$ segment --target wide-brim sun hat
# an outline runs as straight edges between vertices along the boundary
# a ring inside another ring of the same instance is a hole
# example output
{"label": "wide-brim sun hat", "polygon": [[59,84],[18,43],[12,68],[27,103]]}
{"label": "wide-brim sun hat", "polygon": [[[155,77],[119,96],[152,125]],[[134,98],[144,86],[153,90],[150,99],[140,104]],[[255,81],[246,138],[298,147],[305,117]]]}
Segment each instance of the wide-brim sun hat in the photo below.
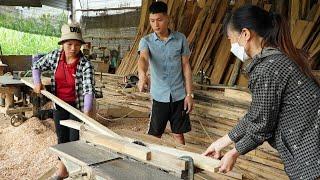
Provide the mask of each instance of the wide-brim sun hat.
{"label": "wide-brim sun hat", "polygon": [[85,41],[83,40],[80,26],[77,24],[72,23],[70,24],[64,24],[61,29],[61,37],[58,43],[60,45],[64,42],[68,40],[78,40],[83,44],[85,44]]}

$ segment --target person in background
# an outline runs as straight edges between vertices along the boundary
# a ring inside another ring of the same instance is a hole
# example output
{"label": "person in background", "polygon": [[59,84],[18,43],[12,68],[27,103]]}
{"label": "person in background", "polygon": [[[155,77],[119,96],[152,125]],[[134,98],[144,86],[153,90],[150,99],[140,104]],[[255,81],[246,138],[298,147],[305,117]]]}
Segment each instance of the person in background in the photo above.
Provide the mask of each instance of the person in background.
{"label": "person in background", "polygon": [[221,158],[221,150],[230,144],[235,143],[235,147],[226,153],[221,160],[220,167],[220,172],[227,172],[232,169],[238,157],[256,148],[264,142],[268,141],[270,145],[277,149],[285,166],[285,170],[290,179],[317,179],[320,175],[320,88],[319,81],[315,79],[308,64],[308,55],[303,51],[296,48],[292,41],[288,23],[281,15],[271,12],[270,13],[257,6],[246,5],[234,11],[227,25],[227,31],[228,37],[231,43],[231,52],[241,60],[245,61],[252,57],[252,60],[246,69],[249,76],[249,88],[252,93],[252,103],[247,113],[229,133],[211,144],[203,155]]}
{"label": "person in background", "polygon": [[[93,107],[93,100],[95,92],[94,85],[94,70],[91,63],[82,53],[80,49],[84,43],[79,25],[75,24],[64,24],[61,29],[61,38],[58,44],[61,45],[61,49],[54,50],[33,63],[32,71],[34,84],[34,91],[39,94],[43,86],[40,78],[41,76],[41,72],[46,71],[53,71],[53,75],[51,80],[52,84],[51,87],[53,92],[57,97],[88,115]],[[66,110],[55,104],[54,119],[56,131],[58,140],[58,144],[79,140],[79,134],[78,130],[73,129],[60,125],[60,120],[72,119],[77,121],[81,121]],[[68,177],[68,172],[64,164],[60,161],[57,167],[57,173],[51,179],[63,179]]]}
{"label": "person in background", "polygon": [[[152,28],[154,32],[142,38],[140,42],[138,52],[140,55],[138,62],[138,70],[139,78],[138,87],[140,91],[144,91],[150,87],[151,87],[151,95],[153,99],[151,119],[149,125],[148,135],[149,134],[160,138],[164,132],[168,119],[170,122],[171,130],[177,142],[181,144],[185,144],[184,136],[183,133],[189,132],[191,129],[189,114],[192,110],[193,105],[192,82],[192,74],[189,62],[190,51],[186,37],[181,33],[168,29],[169,19],[167,12],[167,6],[164,2],[158,1],[152,3],[149,8],[150,13],[149,20]],[[147,72],[150,64],[151,80],[151,85],[148,79]]]}

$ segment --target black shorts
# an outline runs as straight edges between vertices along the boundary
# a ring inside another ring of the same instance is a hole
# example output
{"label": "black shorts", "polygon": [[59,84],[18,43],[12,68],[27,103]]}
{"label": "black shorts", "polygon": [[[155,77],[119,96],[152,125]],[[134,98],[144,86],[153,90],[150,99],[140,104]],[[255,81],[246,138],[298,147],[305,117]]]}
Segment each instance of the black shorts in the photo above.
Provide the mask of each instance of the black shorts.
{"label": "black shorts", "polygon": [[170,97],[170,101],[171,102],[167,103],[160,102],[153,100],[152,109],[152,113],[150,119],[149,125],[148,134],[156,136],[162,135],[163,134],[166,127],[168,121],[170,121],[170,124],[172,133],[178,134],[182,134],[191,131],[191,127],[190,120],[189,116],[184,109],[184,100],[177,101],[173,103]]}

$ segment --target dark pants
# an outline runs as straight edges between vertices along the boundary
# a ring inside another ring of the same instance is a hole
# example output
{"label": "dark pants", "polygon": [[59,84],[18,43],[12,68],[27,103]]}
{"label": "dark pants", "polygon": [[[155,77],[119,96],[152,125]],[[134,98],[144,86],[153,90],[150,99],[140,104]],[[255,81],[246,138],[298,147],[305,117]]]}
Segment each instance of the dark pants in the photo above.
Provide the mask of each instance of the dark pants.
{"label": "dark pants", "polygon": [[184,109],[184,100],[176,101],[177,102],[172,102],[172,98],[170,96],[170,102],[166,103],[153,100],[151,116],[149,125],[148,134],[156,136],[159,136],[163,134],[166,127],[168,121],[170,122],[171,128],[172,133],[179,134],[187,133],[187,132],[191,131],[191,127],[190,120],[189,116]]}
{"label": "dark pants", "polygon": [[[76,117],[64,109],[57,105],[56,104],[56,109],[54,112],[54,119],[57,137],[58,139],[58,144],[65,143],[73,141],[79,140],[79,131],[75,129],[60,125],[60,120],[66,120],[70,119],[81,122],[80,121],[77,117]],[[68,103],[71,105],[74,107],[75,107],[75,103]]]}

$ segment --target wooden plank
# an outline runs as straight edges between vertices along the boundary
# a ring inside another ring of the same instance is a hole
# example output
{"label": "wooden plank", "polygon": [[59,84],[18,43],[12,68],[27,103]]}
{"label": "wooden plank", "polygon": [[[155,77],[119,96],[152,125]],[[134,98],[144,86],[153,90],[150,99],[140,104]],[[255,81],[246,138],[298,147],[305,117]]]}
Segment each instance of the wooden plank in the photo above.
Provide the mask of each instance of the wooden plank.
{"label": "wooden plank", "polygon": [[302,19],[305,19],[307,15],[308,10],[309,12],[310,1],[308,0],[301,0],[301,13],[300,14]]}
{"label": "wooden plank", "polygon": [[[51,100],[55,103],[69,112],[87,124],[102,134],[107,135],[113,137],[119,138],[121,139],[122,137],[115,133],[111,130],[104,126],[88,116],[77,109],[68,104],[49,92],[45,90],[41,90],[41,94],[42,94]],[[34,86],[31,78],[24,78],[20,80],[31,88],[34,88]]]}
{"label": "wooden plank", "polygon": [[[220,1],[220,3],[212,7],[212,8],[217,9],[216,12],[216,13],[213,18],[213,24],[216,24],[215,27],[212,27],[212,31],[213,37],[209,37],[207,36],[205,43],[209,43],[209,46],[208,44],[201,50],[202,54],[197,58],[197,65],[196,65],[194,73],[195,73],[201,69],[205,64],[210,62],[207,62],[208,57],[211,55],[213,47],[214,47],[221,34],[220,29],[221,31],[222,26],[221,22],[226,13],[227,8],[228,6],[228,2],[226,1]],[[199,42],[202,43],[202,41]],[[213,11],[215,10],[210,10]]]}
{"label": "wooden plank", "polygon": [[159,151],[161,152],[170,154],[177,157],[185,156],[189,156],[193,158],[194,162],[194,165],[201,169],[211,172],[218,172],[220,161],[204,156],[200,154],[180,150],[168,147],[161,146],[153,144],[149,144],[147,145],[150,149]]}
{"label": "wooden plank", "polygon": [[231,74],[231,76],[228,82],[228,85],[231,86],[235,85],[237,78],[239,74],[241,63],[241,59],[240,61],[237,57],[235,60],[235,64]]}
{"label": "wooden plank", "polygon": [[[193,74],[195,74],[199,71],[201,67],[200,66],[201,62],[203,59],[206,53],[208,48],[212,43],[211,41],[215,34],[219,24],[214,23],[210,25],[212,26],[211,27],[207,36],[206,35],[206,40],[203,45],[199,51],[201,50],[201,53],[200,51],[199,56],[195,55],[195,60],[193,61],[194,63],[193,70]],[[197,50],[196,53],[197,55]],[[201,42],[200,44],[202,44]]]}
{"label": "wooden plank", "polygon": [[[189,156],[193,158],[195,166],[196,166],[201,169],[205,170],[209,172],[216,173],[218,169],[219,161],[205,156],[203,156],[200,154],[195,153],[183,150],[177,149],[170,147],[161,146],[156,144],[150,143],[145,143],[151,150],[155,150],[163,153],[167,153],[174,156],[178,157],[185,156]],[[188,148],[185,146],[179,146],[179,148]],[[151,139],[155,137],[150,137]],[[234,176],[239,176],[238,174]],[[158,140],[161,141],[161,139]],[[166,145],[168,145],[167,142]]]}
{"label": "wooden plank", "polygon": [[309,47],[310,56],[313,57],[319,52],[320,44],[320,36],[319,34],[313,42],[310,48]]}
{"label": "wooden plank", "polygon": [[292,34],[291,36],[294,44],[296,47],[299,42],[299,39],[302,35],[304,31],[309,23],[308,21],[302,20],[297,20],[295,24],[295,28],[292,30]]}
{"label": "wooden plank", "polygon": [[71,120],[60,120],[60,125],[61,125],[71,128],[78,130],[80,130],[80,127],[85,124],[74,120],[69,119]]}
{"label": "wooden plank", "polygon": [[[246,72],[241,71],[239,75],[238,76],[238,80],[237,78],[236,84],[241,87],[248,87],[248,76]],[[241,69],[244,69],[247,65],[246,63],[242,63],[241,66],[240,70]]]}
{"label": "wooden plank", "polygon": [[233,70],[234,64],[230,64],[227,71],[223,81],[223,84],[227,85],[230,78]]}
{"label": "wooden plank", "polygon": [[98,135],[88,137],[86,140],[95,144],[103,146],[108,148],[119,153],[125,154],[142,161],[147,161],[151,159],[151,152],[149,148],[132,143],[125,140],[122,140],[117,138],[113,138],[109,136],[102,135],[96,134]]}
{"label": "wooden plank", "polygon": [[245,115],[245,113],[242,113],[234,112],[231,110],[227,110],[219,108],[210,107],[198,104],[195,104],[194,114],[195,113],[196,113],[200,115],[205,115],[209,117],[211,116],[212,117],[226,118],[230,119],[237,120],[241,117]]}
{"label": "wooden plank", "polygon": [[234,99],[238,101],[250,102],[252,101],[251,94],[247,92],[231,89],[225,89],[224,94],[224,96],[230,98]]}
{"label": "wooden plank", "polygon": [[230,43],[227,41],[229,41],[226,36],[223,36],[223,37],[216,55],[215,58],[216,60],[213,71],[211,75],[211,82],[217,84],[219,84],[221,80],[227,66],[229,62],[230,52]]}
{"label": "wooden plank", "polygon": [[[111,108],[103,109],[99,110],[99,114],[105,117],[106,116],[109,118],[113,119],[114,118],[148,118],[150,113],[151,112],[143,112],[128,108],[118,107],[116,108]],[[142,97],[136,96],[135,97],[132,93],[132,97],[137,100]],[[144,98],[143,100],[145,100]]]}
{"label": "wooden plank", "polygon": [[[210,30],[212,19],[213,13],[214,15],[214,10],[210,8],[214,8],[214,7],[218,2],[217,0],[210,5],[210,7],[205,7],[205,9],[209,8],[211,9],[208,9],[205,20],[204,21],[204,25],[200,24],[200,27],[197,29],[199,34],[199,38],[197,38],[197,40],[195,44],[195,50],[191,55],[190,57],[191,61],[191,67],[195,67],[196,63],[197,63],[197,59],[200,52],[204,43],[203,44],[205,37],[206,39],[209,30]],[[202,31],[199,31],[200,30]]]}
{"label": "wooden plank", "polygon": [[312,31],[315,24],[314,22],[309,22],[303,30],[301,34],[298,39],[299,39],[296,44],[296,47],[300,49],[302,48],[305,43],[306,43],[308,39],[306,39],[310,36],[311,32]]}
{"label": "wooden plank", "polygon": [[316,22],[318,19],[320,15],[320,3],[317,3],[319,4],[315,4],[311,9],[310,12],[309,12],[307,17],[306,20]]}
{"label": "wooden plank", "polygon": [[[177,158],[176,156],[173,156],[169,154],[163,153],[159,151],[155,150],[151,150],[151,159],[147,161],[143,160],[141,161],[158,167],[160,167],[166,170],[171,171],[180,172],[186,169],[186,162]],[[95,141],[94,138],[100,134],[84,129],[81,129],[80,132],[81,137],[85,140],[91,142]],[[108,144],[101,143],[100,145],[106,147],[108,147]],[[130,139],[131,142],[135,140]],[[109,137],[105,137],[103,138],[107,138]]]}
{"label": "wooden plank", "polygon": [[[298,19],[300,19],[300,0],[290,0],[290,17],[291,31],[292,31],[298,27],[295,26],[295,24]],[[293,27],[297,27],[295,28]]]}

